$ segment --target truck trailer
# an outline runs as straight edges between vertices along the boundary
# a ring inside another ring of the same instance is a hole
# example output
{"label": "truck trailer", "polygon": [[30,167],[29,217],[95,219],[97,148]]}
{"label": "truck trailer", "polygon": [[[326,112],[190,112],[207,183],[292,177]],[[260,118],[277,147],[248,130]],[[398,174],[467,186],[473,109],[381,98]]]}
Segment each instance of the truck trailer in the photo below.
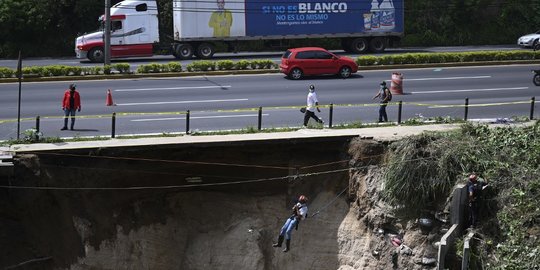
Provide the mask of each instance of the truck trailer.
{"label": "truck trailer", "polygon": [[[328,0],[324,2],[317,0],[172,0],[172,15],[173,27],[167,35],[172,37],[173,41],[166,44],[160,43],[159,22],[160,12],[155,1],[133,0],[125,0],[110,8],[111,32],[111,58],[150,56],[159,53],[167,52],[179,59],[189,59],[193,57],[204,59],[212,58],[216,50],[216,44],[224,43],[229,50],[236,48],[239,43],[258,40],[286,42],[295,39],[340,39],[343,50],[353,53],[381,52],[402,38],[404,30],[404,0]],[[106,18],[101,15],[100,20],[102,27],[98,31],[77,37],[75,47],[76,57],[82,59],[87,58],[93,62],[103,62],[104,58],[103,26]]]}

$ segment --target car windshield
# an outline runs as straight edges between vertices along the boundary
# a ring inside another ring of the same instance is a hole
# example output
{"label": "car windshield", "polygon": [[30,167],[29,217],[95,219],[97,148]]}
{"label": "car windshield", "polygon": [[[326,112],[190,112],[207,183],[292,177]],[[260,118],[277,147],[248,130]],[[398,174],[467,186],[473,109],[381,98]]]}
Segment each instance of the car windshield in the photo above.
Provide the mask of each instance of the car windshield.
{"label": "car windshield", "polygon": [[291,51],[289,50],[287,50],[282,56],[282,58],[289,58],[290,54],[291,56]]}

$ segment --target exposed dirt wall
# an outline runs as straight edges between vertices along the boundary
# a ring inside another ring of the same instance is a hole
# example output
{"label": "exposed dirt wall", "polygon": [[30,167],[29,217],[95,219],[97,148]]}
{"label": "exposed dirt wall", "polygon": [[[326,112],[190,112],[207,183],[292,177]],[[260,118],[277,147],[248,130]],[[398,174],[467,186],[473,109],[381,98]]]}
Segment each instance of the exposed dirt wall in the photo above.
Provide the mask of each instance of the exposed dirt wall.
{"label": "exposed dirt wall", "polygon": [[[3,190],[0,212],[2,220],[0,245],[10,247],[8,253],[0,256],[2,268],[35,258],[51,258],[25,264],[32,269],[284,269],[405,269],[425,269],[418,261],[434,252],[431,242],[437,233],[421,233],[413,222],[396,218],[389,207],[380,201],[379,193],[382,187],[379,164],[384,158],[385,145],[378,142],[347,138],[329,140],[285,141],[179,147],[172,146],[147,149],[94,149],[90,151],[78,151],[28,154],[16,157],[17,185],[96,188],[107,187],[193,185],[186,180],[198,176],[204,184],[211,184],[288,176],[277,180],[227,186],[181,187],[162,189],[122,190]],[[290,208],[298,194],[306,194],[310,199],[309,206],[311,215],[321,209],[317,215],[301,222],[298,230],[293,232],[290,252],[286,253],[272,246],[283,223],[290,214]],[[394,232],[412,249],[411,254],[403,255],[388,241]],[[377,234],[377,228],[385,228],[385,234]],[[348,185],[349,191],[336,198]],[[243,165],[253,166],[216,165],[216,163]]]}

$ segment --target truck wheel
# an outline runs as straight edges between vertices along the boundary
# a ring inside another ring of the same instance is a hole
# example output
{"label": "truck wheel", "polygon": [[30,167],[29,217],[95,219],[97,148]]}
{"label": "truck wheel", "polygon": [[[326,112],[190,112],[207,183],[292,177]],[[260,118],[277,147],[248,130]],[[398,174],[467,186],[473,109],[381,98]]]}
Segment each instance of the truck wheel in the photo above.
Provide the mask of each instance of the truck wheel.
{"label": "truck wheel", "polygon": [[341,46],[344,51],[348,53],[355,53],[351,50],[351,46],[352,40],[348,38],[345,38],[341,39]]}
{"label": "truck wheel", "polygon": [[96,47],[92,49],[91,49],[88,54],[87,56],[90,61],[93,62],[104,62],[104,49],[101,47]]}
{"label": "truck wheel", "polygon": [[368,43],[366,39],[364,38],[357,38],[353,40],[352,41],[350,44],[350,51],[356,53],[365,53],[368,49]]}
{"label": "truck wheel", "polygon": [[298,68],[294,68],[294,70],[293,68],[289,74],[289,78],[294,80],[298,80],[302,78],[303,74],[302,70]]}
{"label": "truck wheel", "polygon": [[181,43],[183,44],[178,44],[175,49],[176,54],[175,57],[177,57],[179,59],[187,59],[192,58],[193,54],[194,54],[194,50],[191,44],[185,43]]}
{"label": "truck wheel", "polygon": [[340,77],[345,79],[346,78],[350,77],[352,73],[352,69],[351,68],[347,66],[344,66],[340,68],[339,75]]}
{"label": "truck wheel", "polygon": [[385,39],[380,37],[374,37],[370,42],[370,50],[375,53],[379,53],[384,51],[386,47]]}
{"label": "truck wheel", "polygon": [[197,47],[196,56],[202,59],[207,59],[212,58],[213,54],[215,53],[215,49],[213,45],[208,43],[202,43]]}

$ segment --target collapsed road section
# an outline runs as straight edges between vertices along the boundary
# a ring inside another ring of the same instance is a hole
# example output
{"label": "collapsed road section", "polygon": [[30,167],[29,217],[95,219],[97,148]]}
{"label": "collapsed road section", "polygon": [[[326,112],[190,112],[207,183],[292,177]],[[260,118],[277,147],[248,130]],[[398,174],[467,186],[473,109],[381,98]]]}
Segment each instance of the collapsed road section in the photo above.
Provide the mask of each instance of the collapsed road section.
{"label": "collapsed road section", "polygon": [[[102,147],[65,148],[51,147],[46,149],[17,151],[14,156],[14,176],[8,181],[2,177],[2,185],[13,187],[1,189],[0,217],[2,221],[0,244],[8,249],[0,257],[0,267],[13,268],[29,266],[39,269],[340,269],[390,269],[394,267],[413,269],[434,268],[438,250],[435,244],[445,232],[445,223],[434,221],[431,230],[419,227],[415,221],[399,219],[381,200],[382,179],[381,170],[387,143],[352,136],[180,144],[176,143]],[[309,214],[292,233],[290,249],[287,253],[273,246],[283,223],[291,214],[291,207],[300,194],[308,196]]]}

